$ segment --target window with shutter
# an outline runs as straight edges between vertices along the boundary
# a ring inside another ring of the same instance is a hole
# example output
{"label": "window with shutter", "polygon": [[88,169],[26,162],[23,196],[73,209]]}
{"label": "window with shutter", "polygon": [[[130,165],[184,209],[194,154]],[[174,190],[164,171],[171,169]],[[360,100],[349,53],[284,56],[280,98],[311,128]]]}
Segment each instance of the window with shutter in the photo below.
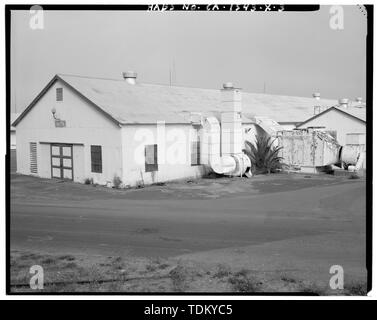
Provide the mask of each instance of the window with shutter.
{"label": "window with shutter", "polygon": [[102,173],[102,150],[101,146],[97,145],[91,145],[91,171],[94,173]]}
{"label": "window with shutter", "polygon": [[157,152],[158,152],[157,148],[157,144],[152,144],[154,145],[146,145],[145,148],[145,171],[147,172],[158,171],[158,161]]}
{"label": "window with shutter", "polygon": [[30,142],[30,172],[33,173],[37,174],[38,173],[37,160],[37,144],[34,142]]}
{"label": "window with shutter", "polygon": [[56,88],[56,101],[63,101],[63,88]]}

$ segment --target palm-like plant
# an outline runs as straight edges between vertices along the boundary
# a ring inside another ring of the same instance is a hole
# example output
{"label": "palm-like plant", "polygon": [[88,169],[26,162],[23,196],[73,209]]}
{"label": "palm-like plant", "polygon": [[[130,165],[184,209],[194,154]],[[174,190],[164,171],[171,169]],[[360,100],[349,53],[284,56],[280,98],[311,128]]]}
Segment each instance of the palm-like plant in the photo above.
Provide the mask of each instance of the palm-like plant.
{"label": "palm-like plant", "polygon": [[256,138],[255,144],[248,141],[245,141],[246,148],[243,150],[249,157],[251,161],[254,171],[262,173],[267,173],[276,172],[277,169],[281,169],[282,165],[281,161],[283,158],[278,155],[278,154],[282,147],[272,145],[276,139],[272,139],[269,135],[258,134]]}

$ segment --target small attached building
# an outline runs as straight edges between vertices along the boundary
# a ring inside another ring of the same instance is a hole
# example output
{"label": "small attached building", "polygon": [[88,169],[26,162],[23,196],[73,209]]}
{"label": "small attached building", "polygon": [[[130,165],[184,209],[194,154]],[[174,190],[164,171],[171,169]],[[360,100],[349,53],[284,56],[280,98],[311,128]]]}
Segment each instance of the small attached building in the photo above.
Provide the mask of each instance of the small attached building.
{"label": "small attached building", "polygon": [[[353,144],[355,139],[360,140],[360,144],[365,144],[366,126],[366,105],[356,101],[351,105],[346,99],[340,99],[339,104],[323,111],[311,117],[296,127],[299,129],[304,129],[311,128],[324,130],[330,132],[340,145]],[[344,101],[344,103],[340,102]]]}

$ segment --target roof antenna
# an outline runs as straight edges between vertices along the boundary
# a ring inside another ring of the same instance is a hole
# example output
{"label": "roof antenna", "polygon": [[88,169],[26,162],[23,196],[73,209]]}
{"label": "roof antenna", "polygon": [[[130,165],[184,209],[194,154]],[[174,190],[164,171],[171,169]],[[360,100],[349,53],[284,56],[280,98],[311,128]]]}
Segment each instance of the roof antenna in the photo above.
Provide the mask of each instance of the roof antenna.
{"label": "roof antenna", "polygon": [[169,85],[172,86],[172,75],[171,66],[169,63]]}
{"label": "roof antenna", "polygon": [[172,62],[169,66],[169,80],[170,86],[172,86],[175,80],[175,61],[173,57]]}

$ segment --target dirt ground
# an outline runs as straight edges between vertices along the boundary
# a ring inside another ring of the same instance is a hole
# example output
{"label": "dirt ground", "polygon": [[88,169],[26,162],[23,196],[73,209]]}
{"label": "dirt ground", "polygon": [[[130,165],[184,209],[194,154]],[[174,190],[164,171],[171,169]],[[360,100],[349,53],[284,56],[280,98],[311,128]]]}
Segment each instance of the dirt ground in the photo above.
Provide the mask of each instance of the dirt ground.
{"label": "dirt ground", "polygon": [[333,290],[321,283],[313,281],[312,278],[304,279],[299,278],[285,270],[259,270],[243,268],[238,269],[224,263],[214,265],[185,260],[137,257],[128,258],[112,256],[61,255],[40,254],[13,250],[11,260],[11,272],[12,292],[18,293],[27,292],[35,292],[30,286],[30,265],[44,265],[44,285],[41,291],[53,293],[88,292],[114,292],[134,293],[149,292],[174,294],[183,292],[190,293],[210,292],[215,293],[242,293],[257,294],[262,292],[277,293],[304,293],[310,295],[366,295],[365,283],[361,281],[347,281],[343,290]]}
{"label": "dirt ground", "polygon": [[[282,174],[256,176],[251,179],[227,178],[175,182],[138,189],[117,190],[104,187],[23,176],[11,173],[11,210],[12,288],[16,291],[28,290],[29,265],[41,264],[46,272],[46,291],[196,292],[301,292],[321,294],[365,294],[366,271],[365,266],[365,180],[325,175]],[[345,289],[334,291],[329,288],[329,270],[332,265],[342,265],[345,273]]]}

